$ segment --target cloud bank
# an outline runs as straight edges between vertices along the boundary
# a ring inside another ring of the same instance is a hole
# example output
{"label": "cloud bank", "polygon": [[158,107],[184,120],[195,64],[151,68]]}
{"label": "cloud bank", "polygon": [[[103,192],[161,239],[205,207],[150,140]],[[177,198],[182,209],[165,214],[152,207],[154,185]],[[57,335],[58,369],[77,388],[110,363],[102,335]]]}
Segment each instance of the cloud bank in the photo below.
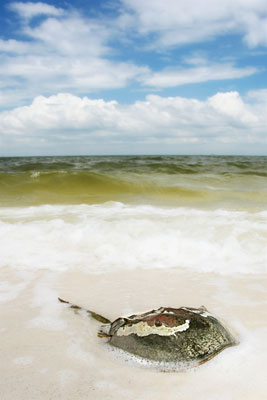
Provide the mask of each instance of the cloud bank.
{"label": "cloud bank", "polygon": [[[20,107],[0,114],[0,140],[9,148],[18,149],[21,143],[27,143],[28,149],[38,146],[53,153],[53,145],[60,149],[61,145],[75,153],[79,153],[82,148],[85,155],[95,149],[101,149],[101,143],[113,146],[132,143],[139,149],[147,149],[152,144],[162,145],[174,149],[179,152],[179,144],[233,143],[237,146],[241,143],[267,143],[266,133],[267,117],[263,111],[266,105],[262,100],[262,92],[249,94],[246,101],[236,92],[219,93],[202,101],[178,97],[170,97],[166,98],[156,95],[148,95],[145,101],[138,101],[130,105],[122,105],[115,101],[93,100],[86,97],[80,97],[65,93],[47,97],[42,96],[36,97],[30,106]],[[253,104],[248,100],[253,96]]]}

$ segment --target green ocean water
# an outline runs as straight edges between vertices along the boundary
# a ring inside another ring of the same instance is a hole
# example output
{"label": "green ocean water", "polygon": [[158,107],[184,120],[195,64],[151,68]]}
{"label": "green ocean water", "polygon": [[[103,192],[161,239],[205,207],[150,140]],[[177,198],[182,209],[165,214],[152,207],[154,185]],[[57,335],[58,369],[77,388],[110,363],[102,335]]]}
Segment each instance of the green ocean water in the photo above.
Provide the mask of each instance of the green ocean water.
{"label": "green ocean water", "polygon": [[21,206],[32,206],[46,204],[100,204],[111,201],[117,201],[133,204],[146,204],[208,208],[216,208],[221,207],[242,210],[266,210],[267,204],[267,157],[245,156],[96,156],[75,156],[57,157],[22,157],[0,158],[0,207]]}

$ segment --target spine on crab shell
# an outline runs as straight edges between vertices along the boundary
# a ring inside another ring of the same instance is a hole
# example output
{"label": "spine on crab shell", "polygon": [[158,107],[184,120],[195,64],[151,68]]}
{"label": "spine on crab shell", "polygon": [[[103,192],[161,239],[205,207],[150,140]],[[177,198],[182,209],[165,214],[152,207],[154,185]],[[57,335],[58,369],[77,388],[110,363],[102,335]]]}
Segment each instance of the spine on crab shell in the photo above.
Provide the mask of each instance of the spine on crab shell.
{"label": "spine on crab shell", "polygon": [[99,322],[103,323],[104,324],[110,324],[111,322],[111,321],[104,317],[90,310],[85,309],[77,305],[75,305],[63,299],[58,297],[58,300],[63,303],[68,304],[70,308],[72,308],[76,310],[79,310],[87,312],[90,316]]}

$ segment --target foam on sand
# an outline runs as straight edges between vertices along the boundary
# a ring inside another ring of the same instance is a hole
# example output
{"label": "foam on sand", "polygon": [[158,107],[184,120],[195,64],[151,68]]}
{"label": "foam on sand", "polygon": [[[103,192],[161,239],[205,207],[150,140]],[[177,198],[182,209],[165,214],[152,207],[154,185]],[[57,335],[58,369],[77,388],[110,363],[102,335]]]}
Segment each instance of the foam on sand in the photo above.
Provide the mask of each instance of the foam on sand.
{"label": "foam on sand", "polygon": [[[39,271],[26,289],[14,299],[7,299],[1,307],[1,324],[2,362],[0,367],[1,379],[0,388],[2,399],[41,398],[45,400],[56,396],[71,399],[95,398],[96,400],[126,398],[130,400],[143,399],[143,400],[162,399],[167,395],[170,400],[196,398],[203,400],[209,398],[218,400],[240,398],[245,400],[264,399],[265,392],[267,328],[265,323],[267,282],[263,275],[246,275],[224,276],[215,274],[191,272],[178,268],[168,269],[141,269],[129,271],[116,271],[103,274],[89,274],[80,270],[55,273],[50,270]],[[162,365],[155,365],[115,351],[103,340],[96,337],[100,324],[91,318],[78,314],[58,302],[56,295],[60,295],[76,304],[89,308],[113,320],[119,316],[148,310],[154,307],[165,306],[199,306],[203,304],[227,326],[239,340],[239,345],[225,350],[211,360],[199,367],[185,370],[184,366]]]}

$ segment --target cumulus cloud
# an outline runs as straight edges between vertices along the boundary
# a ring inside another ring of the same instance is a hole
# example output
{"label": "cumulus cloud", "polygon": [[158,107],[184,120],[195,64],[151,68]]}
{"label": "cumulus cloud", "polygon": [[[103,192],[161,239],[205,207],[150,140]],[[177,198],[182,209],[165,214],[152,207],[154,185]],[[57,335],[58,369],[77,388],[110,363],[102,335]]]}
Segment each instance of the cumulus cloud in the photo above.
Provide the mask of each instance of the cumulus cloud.
{"label": "cumulus cloud", "polygon": [[179,97],[163,97],[155,95],[148,95],[145,101],[139,101],[129,105],[122,105],[115,101],[93,100],[86,97],[81,98],[71,94],[63,93],[48,97],[40,96],[34,99],[31,105],[0,113],[0,139],[9,146],[17,147],[19,143],[26,143],[28,147],[36,145],[47,149],[56,143],[61,143],[62,149],[67,149],[71,142],[72,153],[82,145],[85,153],[87,146],[91,153],[93,148],[103,142],[109,145],[134,141],[141,146],[153,143],[158,145],[159,151],[164,144],[175,145],[182,143],[236,143],[248,143],[253,142],[266,143],[266,117],[258,107],[260,100],[256,103],[246,103],[237,92],[218,93],[204,101]]}
{"label": "cumulus cloud", "polygon": [[164,2],[161,0],[121,0],[125,7],[125,14],[121,16],[122,25],[126,19],[130,23],[133,29],[137,29],[140,35],[155,34],[154,47],[160,46],[164,47],[204,41],[228,33],[237,33],[242,35],[244,41],[248,46],[253,47],[261,45],[267,45],[266,22],[266,0],[197,0],[165,0]]}
{"label": "cumulus cloud", "polygon": [[218,114],[228,118],[228,123],[232,121],[239,124],[241,126],[247,127],[250,126],[251,128],[259,122],[260,122],[260,119],[256,112],[251,109],[248,105],[244,103],[240,96],[238,92],[231,92],[227,93],[218,93],[210,98],[208,99],[208,103],[213,110]]}

